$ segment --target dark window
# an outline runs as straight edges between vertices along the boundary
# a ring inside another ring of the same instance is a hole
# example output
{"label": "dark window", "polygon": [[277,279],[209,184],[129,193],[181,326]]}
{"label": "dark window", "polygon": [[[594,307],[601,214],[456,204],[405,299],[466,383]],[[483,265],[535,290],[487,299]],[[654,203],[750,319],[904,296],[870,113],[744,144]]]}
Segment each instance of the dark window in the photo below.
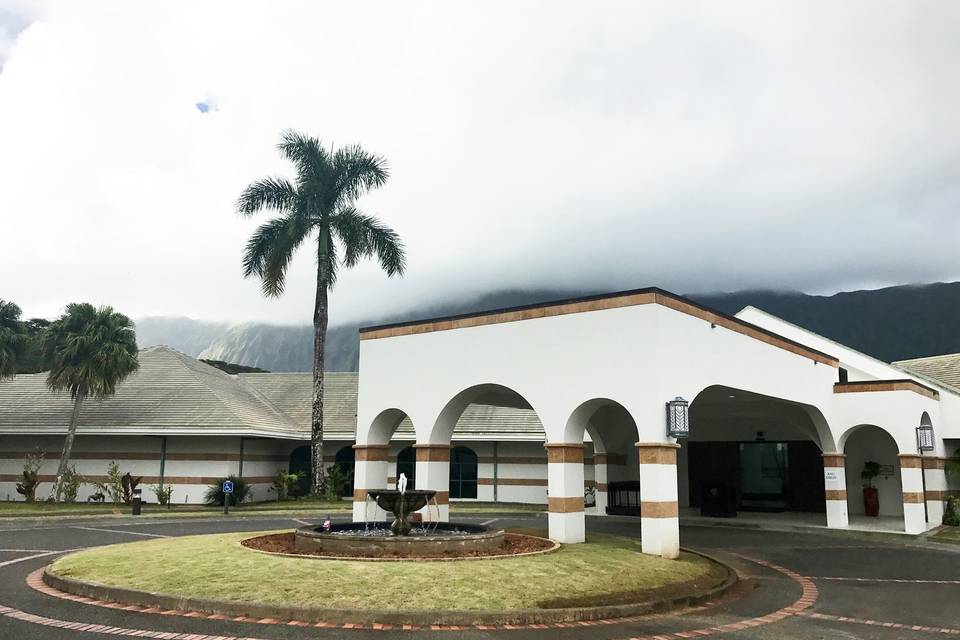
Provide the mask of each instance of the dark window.
{"label": "dark window", "polygon": [[477,499],[478,460],[476,453],[467,447],[456,446],[451,451],[449,486],[449,494],[451,498],[462,498]]}
{"label": "dark window", "polygon": [[848,383],[848,371],[844,368],[840,367],[838,372],[839,378],[839,383]]}
{"label": "dark window", "polygon": [[415,489],[416,456],[415,450],[412,446],[408,446],[400,451],[397,457],[396,468],[396,478],[399,479],[401,473],[405,474],[408,481],[407,484],[407,489]]}
{"label": "dark window", "polygon": [[301,446],[296,448],[291,452],[288,469],[288,472],[294,474],[300,474],[300,478],[296,485],[291,491],[291,497],[308,496],[311,482],[312,470],[311,451],[309,446]]}
{"label": "dark window", "polygon": [[354,484],[353,478],[355,465],[355,453],[352,446],[344,446],[335,454],[335,466],[338,468],[344,479],[341,485],[338,489],[338,496],[353,496]]}

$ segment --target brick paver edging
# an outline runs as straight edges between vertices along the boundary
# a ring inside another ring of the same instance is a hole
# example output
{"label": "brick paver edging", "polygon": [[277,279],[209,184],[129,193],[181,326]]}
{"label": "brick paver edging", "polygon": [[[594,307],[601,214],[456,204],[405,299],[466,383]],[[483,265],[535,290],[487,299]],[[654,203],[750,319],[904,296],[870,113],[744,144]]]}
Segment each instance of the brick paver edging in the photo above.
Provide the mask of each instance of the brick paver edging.
{"label": "brick paver edging", "polygon": [[369,562],[379,563],[412,561],[421,562],[455,562],[477,560],[495,560],[512,559],[546,554],[554,552],[561,548],[561,544],[541,537],[524,534],[512,533],[510,535],[546,540],[552,543],[551,547],[539,550],[513,554],[508,554],[481,556],[447,557],[420,557],[416,556],[390,557],[334,556],[315,554],[297,554],[267,551],[246,546],[242,544],[245,540],[249,540],[264,536],[256,536],[233,543],[244,550],[271,556],[316,560],[329,560]]}
{"label": "brick paver edging", "polygon": [[684,550],[701,556],[722,567],[725,573],[724,579],[710,586],[682,596],[631,604],[576,608],[540,609],[524,609],[488,612],[466,611],[428,611],[418,610],[387,612],[366,610],[330,609],[222,601],[157,594],[139,590],[107,586],[59,576],[50,572],[48,567],[27,578],[30,586],[44,593],[85,603],[133,611],[184,615],[191,617],[229,618],[254,622],[266,620],[287,621],[292,624],[335,626],[349,628],[387,626],[394,628],[416,627],[421,629],[475,627],[498,628],[547,628],[542,625],[557,625],[609,624],[705,603],[724,594],[736,584],[738,579],[736,572],[726,564],[703,553]]}

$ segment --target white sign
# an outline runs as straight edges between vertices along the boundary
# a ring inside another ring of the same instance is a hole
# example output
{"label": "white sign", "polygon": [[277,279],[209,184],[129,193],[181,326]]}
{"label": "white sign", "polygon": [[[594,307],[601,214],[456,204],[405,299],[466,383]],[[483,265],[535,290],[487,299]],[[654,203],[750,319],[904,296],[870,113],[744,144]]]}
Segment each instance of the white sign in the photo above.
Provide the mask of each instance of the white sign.
{"label": "white sign", "polygon": [[825,471],[825,482],[835,482],[839,481],[839,474],[835,469],[831,468],[827,468]]}

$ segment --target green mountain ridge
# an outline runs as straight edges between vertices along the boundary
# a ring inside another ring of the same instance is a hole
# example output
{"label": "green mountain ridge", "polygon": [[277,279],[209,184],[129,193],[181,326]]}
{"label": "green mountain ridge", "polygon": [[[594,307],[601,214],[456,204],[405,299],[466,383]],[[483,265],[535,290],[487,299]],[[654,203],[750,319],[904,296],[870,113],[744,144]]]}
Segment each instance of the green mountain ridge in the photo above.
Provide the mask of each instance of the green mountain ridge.
{"label": "green mountain ridge", "polygon": [[[693,300],[727,314],[734,314],[745,306],[751,305],[829,338],[887,362],[960,351],[960,282],[889,287],[881,289],[844,292],[829,296],[779,291],[744,291],[729,293],[689,295]],[[312,365],[312,329],[309,325],[282,326],[259,323],[236,324],[196,321],[188,318],[154,317],[137,321],[138,342],[142,347],[164,344],[196,357],[275,371],[309,371]],[[357,371],[359,356],[358,328],[366,326],[531,304],[600,293],[593,289],[534,289],[494,291],[466,302],[427,304],[419,311],[331,327],[327,339],[327,369],[331,371]]]}

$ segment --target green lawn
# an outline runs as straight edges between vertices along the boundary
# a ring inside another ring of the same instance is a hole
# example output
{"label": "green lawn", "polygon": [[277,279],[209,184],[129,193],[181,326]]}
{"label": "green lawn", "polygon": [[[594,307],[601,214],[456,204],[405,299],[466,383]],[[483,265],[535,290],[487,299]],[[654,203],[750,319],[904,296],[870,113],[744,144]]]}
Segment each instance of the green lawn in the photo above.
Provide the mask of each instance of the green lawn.
{"label": "green lawn", "polygon": [[87,550],[56,560],[51,571],[63,576],[121,587],[192,597],[275,604],[357,609],[494,610],[604,604],[645,600],[662,588],[685,591],[695,583],[702,587],[718,584],[726,575],[724,570],[698,556],[685,554],[676,562],[641,554],[639,539],[591,534],[587,544],[567,545],[551,554],[508,559],[452,562],[389,562],[383,563],[306,559],[271,556],[242,548],[237,542],[255,533],[233,533],[134,542]]}

